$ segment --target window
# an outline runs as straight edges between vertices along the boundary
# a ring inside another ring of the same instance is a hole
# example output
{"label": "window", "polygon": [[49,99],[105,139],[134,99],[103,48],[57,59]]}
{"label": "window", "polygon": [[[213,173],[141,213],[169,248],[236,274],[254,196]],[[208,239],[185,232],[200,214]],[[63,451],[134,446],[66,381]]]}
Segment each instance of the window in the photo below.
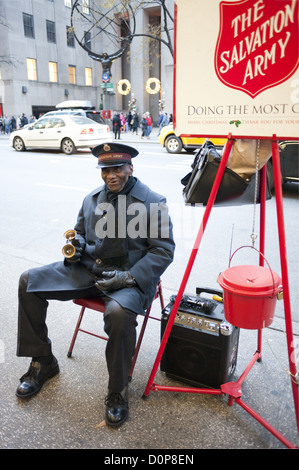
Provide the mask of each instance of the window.
{"label": "window", "polygon": [[61,119],[60,118],[56,118],[52,120],[53,124],[54,129],[55,128],[59,127],[63,127],[65,126],[65,122]]}
{"label": "window", "polygon": [[89,14],[90,12],[89,4],[89,0],[82,0],[82,12],[86,14]]}
{"label": "window", "polygon": [[24,33],[25,36],[30,38],[34,38],[34,22],[33,15],[27,14],[28,13],[23,13],[23,17]]}
{"label": "window", "polygon": [[67,45],[70,47],[75,47],[75,39],[74,34],[71,27],[69,26],[67,26],[66,29],[67,41]]}
{"label": "window", "polygon": [[69,83],[72,84],[76,84],[76,67],[72,65],[69,65],[68,70],[69,68]]}
{"label": "window", "polygon": [[85,85],[88,86],[92,86],[92,68],[86,67],[85,70]]}
{"label": "window", "polygon": [[46,129],[53,128],[63,127],[65,126],[65,122],[61,119],[57,118],[48,118],[48,119],[45,126]]}
{"label": "window", "polygon": [[64,5],[69,8],[72,8],[72,0],[64,0]]}
{"label": "window", "polygon": [[56,35],[55,26],[55,22],[54,22],[47,20],[46,21],[47,39],[47,41],[52,43],[56,43]]}
{"label": "window", "polygon": [[57,63],[55,62],[49,62],[49,81],[52,82],[56,82],[58,81],[57,70]]}
{"label": "window", "polygon": [[83,36],[84,42],[84,46],[88,48],[90,51],[91,49],[91,33],[89,32],[84,32],[84,38]]}
{"label": "window", "polygon": [[36,59],[27,58],[26,60],[27,62],[27,76],[28,80],[37,80],[36,62]]}
{"label": "window", "polygon": [[36,123],[33,125],[34,130],[35,129],[45,129],[46,127],[47,122],[48,124],[48,118],[44,118],[46,119],[41,119]]}

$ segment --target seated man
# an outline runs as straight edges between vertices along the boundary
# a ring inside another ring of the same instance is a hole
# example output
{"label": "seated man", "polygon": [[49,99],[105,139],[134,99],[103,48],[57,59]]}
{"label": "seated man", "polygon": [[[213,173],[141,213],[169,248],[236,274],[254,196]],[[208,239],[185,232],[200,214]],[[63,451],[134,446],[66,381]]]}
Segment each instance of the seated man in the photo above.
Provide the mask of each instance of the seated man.
{"label": "seated man", "polygon": [[106,358],[109,377],[105,419],[108,425],[116,426],[122,424],[128,416],[128,402],[127,393],[128,377],[135,348],[136,336],[136,314],[142,314],[151,303],[160,277],[173,259],[175,245],[172,234],[172,225],[164,197],[154,192],[147,186],[133,176],[132,158],[138,156],[138,151],[126,145],[108,143],[97,146],[92,152],[98,159],[98,165],[101,169],[104,185],[91,192],[84,200],[75,226],[76,237],[73,243],[76,249],[72,257],[43,267],[31,269],[21,275],[19,285],[19,323],[17,356],[33,357],[28,371],[20,380],[16,393],[17,397],[26,398],[37,393],[47,379],[51,378],[59,372],[58,362],[52,353],[51,342],[47,335],[46,316],[49,299],[64,300],[94,296],[101,296],[105,303],[104,328],[108,336],[106,351]]}

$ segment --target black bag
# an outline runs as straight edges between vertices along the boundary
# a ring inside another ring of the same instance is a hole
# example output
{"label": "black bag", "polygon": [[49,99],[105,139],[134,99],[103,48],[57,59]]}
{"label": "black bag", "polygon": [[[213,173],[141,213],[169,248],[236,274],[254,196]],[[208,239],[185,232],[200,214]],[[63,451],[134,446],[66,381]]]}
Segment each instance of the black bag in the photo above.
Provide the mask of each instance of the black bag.
{"label": "black bag", "polygon": [[[183,196],[186,203],[194,204],[199,203],[206,205],[208,201],[213,184],[221,161],[221,157],[213,143],[207,140],[196,153],[194,161],[192,165],[193,171],[184,177],[181,182],[185,187],[183,190]],[[239,205],[246,204],[254,202],[255,174],[250,179],[246,180],[230,169],[226,167],[216,196],[215,203],[226,202],[231,206],[231,203]],[[271,193],[267,184],[267,199],[271,198]],[[259,194],[257,200],[259,203]]]}

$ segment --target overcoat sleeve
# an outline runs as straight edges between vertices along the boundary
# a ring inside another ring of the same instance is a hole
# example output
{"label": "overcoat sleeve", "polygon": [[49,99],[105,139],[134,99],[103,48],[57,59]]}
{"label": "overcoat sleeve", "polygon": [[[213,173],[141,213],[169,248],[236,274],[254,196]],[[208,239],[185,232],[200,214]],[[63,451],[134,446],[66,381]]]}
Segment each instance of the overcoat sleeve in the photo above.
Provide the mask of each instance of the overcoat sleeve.
{"label": "overcoat sleeve", "polygon": [[145,247],[144,256],[135,263],[129,270],[140,288],[145,294],[148,290],[150,285],[156,286],[160,278],[163,273],[173,260],[175,245],[173,238],[173,228],[165,198],[161,197],[158,201],[155,197],[155,202],[151,204],[151,210],[149,212],[149,221],[147,229],[148,234]]}

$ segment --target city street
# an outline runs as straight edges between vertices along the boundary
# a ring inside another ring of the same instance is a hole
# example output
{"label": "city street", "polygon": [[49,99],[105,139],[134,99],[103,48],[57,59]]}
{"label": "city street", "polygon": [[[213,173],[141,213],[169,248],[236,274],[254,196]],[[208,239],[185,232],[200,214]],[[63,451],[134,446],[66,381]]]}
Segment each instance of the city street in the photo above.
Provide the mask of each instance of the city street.
{"label": "city street", "polygon": [[[158,322],[150,322],[136,367],[130,390],[131,395],[130,420],[120,429],[95,428],[103,420],[103,400],[106,393],[106,374],[103,342],[90,337],[80,337],[72,359],[67,359],[66,354],[79,309],[71,303],[52,303],[49,309],[48,325],[54,351],[61,365],[61,374],[48,383],[44,390],[33,399],[25,403],[19,402],[14,394],[19,378],[27,369],[28,359],[15,357],[17,318],[17,288],[19,275],[27,269],[62,259],[63,233],[74,226],[84,196],[102,183],[100,170],[96,168],[97,161],[87,149],[69,157],[58,151],[36,151],[16,152],[9,144],[8,137],[0,136],[0,179],[1,229],[0,235],[1,325],[0,329],[2,384],[0,411],[3,419],[0,448],[103,448],[144,449],[253,448],[284,448],[282,444],[251,417],[237,406],[228,407],[225,399],[188,394],[151,393],[146,401],[141,398],[159,347],[160,335]],[[203,207],[190,208],[184,205],[181,180],[190,170],[194,155],[185,153],[174,155],[168,154],[153,136],[152,141],[142,141],[140,137],[126,135],[119,141],[136,147],[141,154],[134,160],[134,174],[154,190],[166,196],[174,226],[176,245],[175,259],[162,278],[165,302],[178,291],[204,211]],[[244,402],[250,396],[250,405],[291,441],[298,445],[290,380],[284,369],[288,369],[283,301],[278,301],[274,323],[265,331],[263,362],[255,365],[244,384]],[[252,228],[259,232],[259,204],[254,218],[254,204],[243,206],[213,207],[212,212],[185,293],[195,294],[196,287],[221,288],[217,283],[218,274],[227,268],[231,254],[240,246],[251,245]],[[289,183],[283,186],[287,253],[293,325],[297,359],[299,355],[299,313],[298,309],[299,249],[298,184]],[[281,273],[277,228],[275,196],[267,202],[265,257],[274,271]],[[256,350],[256,331],[241,330],[236,376],[240,375]],[[243,249],[236,255],[235,264],[258,264],[257,256],[248,249]],[[158,382],[173,383],[158,372]],[[157,304],[154,310],[160,314]]]}

